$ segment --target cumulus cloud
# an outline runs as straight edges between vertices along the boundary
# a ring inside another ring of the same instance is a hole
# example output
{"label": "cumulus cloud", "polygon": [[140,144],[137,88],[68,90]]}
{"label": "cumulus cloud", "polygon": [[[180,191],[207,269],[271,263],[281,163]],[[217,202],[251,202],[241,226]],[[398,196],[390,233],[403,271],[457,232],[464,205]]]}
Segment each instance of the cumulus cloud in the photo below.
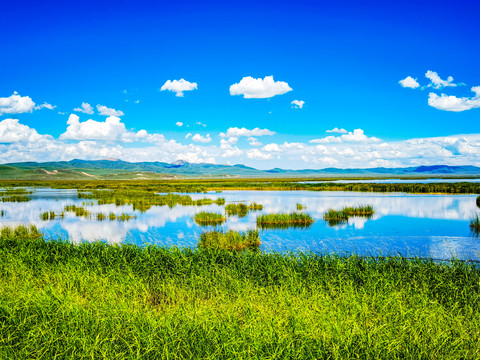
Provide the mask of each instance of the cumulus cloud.
{"label": "cumulus cloud", "polygon": [[181,127],[183,126],[183,122],[176,122],[176,126]]}
{"label": "cumulus cloud", "polygon": [[270,98],[277,95],[281,95],[293,90],[287,83],[282,81],[274,81],[273,76],[267,76],[263,79],[259,78],[254,78],[249,76],[244,78],[238,83],[236,83],[230,86],[230,95],[242,95],[246,98]]}
{"label": "cumulus cloud", "polygon": [[192,140],[195,142],[207,143],[211,142],[212,138],[211,140],[210,134],[208,134],[205,136],[203,136],[197,133],[198,134],[193,135]]}
{"label": "cumulus cloud", "polygon": [[183,92],[186,91],[191,91],[197,89],[197,83],[193,83],[185,80],[183,78],[179,80],[167,80],[161,88],[160,91],[166,91],[164,90],[175,92],[177,97],[182,97],[184,96]]}
{"label": "cumulus cloud", "polygon": [[437,72],[432,71],[428,70],[425,75],[425,77],[429,79],[432,82],[426,86],[431,87],[435,89],[439,89],[445,87],[455,87],[458,85],[452,82],[454,81],[454,80],[452,76],[448,76],[447,80],[445,80],[441,79]]}
{"label": "cumulus cloud", "polygon": [[[380,139],[373,137],[369,137],[364,134],[364,130],[355,128],[353,132],[347,132],[339,136],[328,136],[324,138],[310,140],[309,143],[332,143],[353,142],[379,142]],[[340,130],[335,132],[341,132]],[[334,130],[339,130],[335,128]],[[333,132],[332,130],[328,132]]]}
{"label": "cumulus cloud", "polygon": [[191,133],[187,133],[185,136],[185,139],[187,139],[193,135]]}
{"label": "cumulus cloud", "polygon": [[98,110],[100,115],[109,116],[113,116],[117,117],[125,115],[124,114],[122,111],[118,110],[118,111],[112,108],[109,108],[105,106],[101,105],[97,105],[97,110]]}
{"label": "cumulus cloud", "polygon": [[431,92],[429,95],[428,102],[429,105],[437,109],[446,111],[459,112],[476,108],[480,108],[480,86],[476,86],[471,88],[472,92],[476,95],[470,98],[466,97],[459,98],[452,95],[448,96],[448,95],[442,93],[440,96],[436,94]]}
{"label": "cumulus cloud", "polygon": [[273,158],[273,155],[264,153],[257,149],[250,149],[252,150],[248,150],[246,154],[249,159],[258,160],[269,160]]}
{"label": "cumulus cloud", "polygon": [[301,109],[305,103],[305,101],[299,100],[294,100],[290,103],[296,108],[300,108]]}
{"label": "cumulus cloud", "polygon": [[20,124],[18,119],[6,119],[0,122],[0,143],[7,143],[30,142],[38,142],[43,140],[52,139],[52,137],[48,135],[41,135],[35,130],[26,125]]}
{"label": "cumulus cloud", "polygon": [[7,114],[15,114],[32,112],[36,109],[35,106],[35,102],[28,96],[22,96],[15,92],[11,96],[7,97],[0,97],[0,115]]}
{"label": "cumulus cloud", "polygon": [[420,87],[420,84],[418,83],[416,77],[415,79],[410,76],[407,76],[406,78],[399,81],[400,85],[405,88],[410,88],[414,89]]}
{"label": "cumulus cloud", "polygon": [[336,127],[335,128],[330,130],[326,130],[327,133],[339,133],[344,134],[348,133],[348,131],[342,128],[340,129]]}
{"label": "cumulus cloud", "polygon": [[263,136],[267,135],[270,136],[275,134],[275,132],[267,129],[261,129],[257,127],[251,130],[244,127],[240,128],[236,127],[232,127],[228,129],[226,133],[220,133],[220,137],[239,137],[243,136],[246,137],[259,136]]}
{"label": "cumulus cloud", "polygon": [[67,122],[68,126],[65,132],[60,135],[60,139],[79,140],[92,140],[115,141],[126,141],[128,142],[132,141],[132,133],[128,131],[123,123],[121,123],[121,118],[114,116],[110,116],[103,122],[96,121],[91,119],[81,123],[78,116],[74,114],[71,114]]}
{"label": "cumulus cloud", "polygon": [[75,108],[74,107],[73,111],[80,112],[87,114],[93,114],[94,112],[93,107],[88,103],[82,102],[81,107]]}

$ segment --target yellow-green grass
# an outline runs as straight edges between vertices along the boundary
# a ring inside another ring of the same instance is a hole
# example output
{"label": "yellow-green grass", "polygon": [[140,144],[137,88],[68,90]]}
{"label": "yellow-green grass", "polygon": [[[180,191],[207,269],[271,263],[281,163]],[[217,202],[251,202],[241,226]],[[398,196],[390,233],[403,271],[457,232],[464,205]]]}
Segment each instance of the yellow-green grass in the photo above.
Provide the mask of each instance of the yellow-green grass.
{"label": "yellow-green grass", "polygon": [[255,202],[252,202],[248,205],[248,209],[252,211],[259,211],[263,210],[263,205],[261,204],[259,204]]}
{"label": "yellow-green grass", "polygon": [[4,202],[28,202],[31,200],[28,196],[18,195],[12,195],[10,196],[6,196],[1,198],[1,201]]}
{"label": "yellow-green grass", "polygon": [[85,208],[74,205],[67,205],[64,207],[64,211],[67,212],[71,212],[75,213],[75,216],[80,217],[90,217],[91,215],[91,213],[87,210]]}
{"label": "yellow-green grass", "polygon": [[246,251],[242,252],[149,246],[141,248],[134,245],[115,246],[100,242],[76,244],[62,241],[44,241],[37,230],[25,228],[18,230],[0,230],[0,359],[104,358],[111,359],[139,358],[146,359],[324,359],[474,359],[480,357],[480,270],[475,264],[456,261],[437,263],[427,260],[392,257],[379,258],[343,257],[331,255],[265,253]]}
{"label": "yellow-green grass", "polygon": [[297,203],[296,205],[296,209],[300,211],[304,209],[306,207],[304,206],[300,203]]}
{"label": "yellow-green grass", "polygon": [[475,214],[470,220],[470,222],[469,226],[472,232],[477,236],[479,236],[480,234],[480,216],[479,214]]}
{"label": "yellow-green grass", "polygon": [[199,212],[194,216],[194,220],[197,224],[202,225],[219,225],[223,223],[226,219],[224,215],[219,213],[207,212]]}
{"label": "yellow-green grass", "polygon": [[226,232],[216,231],[210,231],[202,233],[200,237],[199,245],[201,248],[239,251],[248,249],[253,250],[257,250],[261,243],[258,230],[250,230],[244,233],[232,230]]}

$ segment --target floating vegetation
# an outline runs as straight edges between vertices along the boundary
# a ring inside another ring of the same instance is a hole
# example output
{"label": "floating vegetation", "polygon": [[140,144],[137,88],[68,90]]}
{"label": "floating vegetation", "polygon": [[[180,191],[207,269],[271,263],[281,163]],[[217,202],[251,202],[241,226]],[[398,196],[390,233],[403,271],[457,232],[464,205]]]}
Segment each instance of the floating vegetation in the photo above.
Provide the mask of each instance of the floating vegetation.
{"label": "floating vegetation", "polygon": [[28,202],[31,200],[28,196],[16,195],[11,195],[13,196],[9,196],[1,198],[1,201],[4,202]]}
{"label": "floating vegetation", "polygon": [[207,205],[211,205],[213,204],[213,200],[208,198],[203,198],[205,199],[201,199],[195,200],[193,201],[193,205],[200,206]]}
{"label": "floating vegetation", "polygon": [[217,205],[221,206],[225,205],[225,199],[223,198],[219,198],[217,199],[213,202]]}
{"label": "floating vegetation", "polygon": [[54,211],[50,211],[46,212],[43,212],[40,217],[44,221],[52,220],[55,219],[56,215]]}
{"label": "floating vegetation", "polygon": [[477,236],[477,238],[480,234],[480,216],[479,214],[475,214],[475,216],[471,218],[469,226],[473,234]]}
{"label": "floating vegetation", "polygon": [[194,220],[197,224],[204,226],[205,225],[217,225],[221,224],[226,220],[225,216],[219,213],[205,212],[200,212],[195,215]]}
{"label": "floating vegetation", "polygon": [[96,216],[96,218],[98,221],[102,221],[106,219],[106,215],[102,213],[98,213]]}
{"label": "floating vegetation", "polygon": [[263,210],[263,206],[262,204],[258,204],[255,202],[253,202],[249,204],[248,209],[252,211],[259,211]]}
{"label": "floating vegetation", "polygon": [[13,195],[24,195],[31,194],[34,192],[21,188],[7,187],[5,188],[1,188],[0,191],[0,196]]}
{"label": "floating vegetation", "polygon": [[265,229],[270,228],[280,228],[297,227],[304,228],[310,226],[314,221],[312,217],[309,214],[297,212],[291,212],[293,213],[288,213],[266,214],[259,216],[256,221],[258,226]]}
{"label": "floating vegetation", "polygon": [[306,208],[306,206],[305,208],[302,204],[298,203],[296,205],[296,209],[300,211]]}
{"label": "floating vegetation", "polygon": [[225,206],[225,211],[226,215],[230,216],[234,216],[243,217],[247,215],[249,211],[249,207],[246,205],[242,203],[237,203],[239,204],[229,204]]}
{"label": "floating vegetation", "polygon": [[374,208],[370,205],[361,205],[357,207],[344,207],[343,209],[339,210],[330,209],[323,215],[323,219],[328,222],[329,226],[336,226],[341,225],[348,222],[349,217],[354,216],[371,217],[374,213]]}
{"label": "floating vegetation", "polygon": [[214,231],[205,232],[200,235],[199,247],[205,248],[240,251],[246,249],[257,250],[261,243],[258,230],[250,230],[244,233],[232,230],[226,232]]}
{"label": "floating vegetation", "polygon": [[78,207],[74,205],[68,205],[63,209],[67,212],[74,212],[76,217],[90,217],[91,213],[84,208],[82,207]]}
{"label": "floating vegetation", "polygon": [[4,210],[0,210],[0,217],[2,217],[6,216],[6,211]]}
{"label": "floating vegetation", "polygon": [[119,189],[108,189],[104,190],[94,189],[96,190],[84,191],[78,191],[78,197],[88,199],[96,199],[100,205],[105,204],[114,204],[117,206],[128,205],[132,205],[133,209],[143,212],[147,211],[153,206],[164,206],[166,205],[172,208],[177,205],[188,206],[197,206],[210,205],[215,202],[211,199],[206,198],[202,199],[194,200],[188,195],[180,195],[171,193],[164,195],[159,195],[153,190]]}

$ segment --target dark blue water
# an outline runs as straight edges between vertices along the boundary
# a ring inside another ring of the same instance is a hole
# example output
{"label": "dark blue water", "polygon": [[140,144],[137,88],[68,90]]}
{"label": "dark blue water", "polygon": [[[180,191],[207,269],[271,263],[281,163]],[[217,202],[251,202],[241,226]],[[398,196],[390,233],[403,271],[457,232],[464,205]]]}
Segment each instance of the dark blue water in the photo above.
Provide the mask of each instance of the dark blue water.
{"label": "dark blue water", "polygon": [[[256,228],[256,218],[258,214],[296,211],[296,203],[306,206],[305,211],[315,219],[315,223],[307,229],[261,230],[261,249],[265,251],[310,251],[318,253],[330,253],[370,255],[397,255],[431,257],[439,259],[448,259],[452,258],[480,260],[480,239],[470,233],[469,220],[474,214],[480,212],[475,203],[476,195],[423,195],[396,193],[317,192],[300,191],[226,191],[220,194],[190,194],[194,199],[208,197],[214,199],[221,197],[226,198],[226,203],[242,201],[262,203],[265,209],[260,212],[251,212],[245,218],[231,217],[220,228],[244,231]],[[76,198],[76,190],[41,189],[36,191],[29,203],[0,203],[0,210],[5,210],[6,215],[0,219],[0,226],[13,226],[21,224],[34,224],[49,238],[67,238],[76,242],[101,240],[113,243],[157,244],[166,246],[197,247],[198,236],[206,229],[195,224],[192,218],[199,211],[224,212],[224,206],[200,206],[153,207],[144,213],[133,211],[132,206],[98,205],[94,202]],[[68,212],[63,220],[42,221],[39,216],[45,211],[63,212],[65,205],[82,205],[92,213],[127,213],[138,217],[128,222],[112,221],[96,221],[94,217],[90,219],[77,217]],[[375,213],[372,218],[351,217],[345,225],[331,227],[321,218],[329,208],[340,209],[345,206],[354,206],[367,203],[375,208]]]}

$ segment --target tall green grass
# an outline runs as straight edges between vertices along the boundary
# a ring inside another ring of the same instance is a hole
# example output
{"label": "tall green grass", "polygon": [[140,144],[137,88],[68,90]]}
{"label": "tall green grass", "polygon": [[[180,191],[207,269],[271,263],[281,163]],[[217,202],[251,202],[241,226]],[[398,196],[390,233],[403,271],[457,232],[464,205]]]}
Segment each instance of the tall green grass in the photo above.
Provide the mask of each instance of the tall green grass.
{"label": "tall green grass", "polygon": [[200,237],[199,246],[202,248],[240,251],[245,249],[258,250],[261,243],[258,230],[250,230],[244,233],[242,233],[232,230],[226,232],[216,231],[203,232]]}
{"label": "tall green grass", "polygon": [[217,225],[221,224],[226,220],[225,216],[219,213],[205,212],[199,212],[194,216],[194,220],[197,224],[202,225]]}
{"label": "tall green grass", "polygon": [[441,263],[425,260],[396,257],[377,258],[345,257],[330,255],[235,252],[207,249],[185,249],[129,245],[115,246],[104,243],[83,243],[78,245],[62,241],[43,241],[35,228],[0,230],[0,359],[104,358],[111,359],[137,358],[154,359],[235,359],[474,359],[480,357],[480,269],[473,264],[456,261]]}

